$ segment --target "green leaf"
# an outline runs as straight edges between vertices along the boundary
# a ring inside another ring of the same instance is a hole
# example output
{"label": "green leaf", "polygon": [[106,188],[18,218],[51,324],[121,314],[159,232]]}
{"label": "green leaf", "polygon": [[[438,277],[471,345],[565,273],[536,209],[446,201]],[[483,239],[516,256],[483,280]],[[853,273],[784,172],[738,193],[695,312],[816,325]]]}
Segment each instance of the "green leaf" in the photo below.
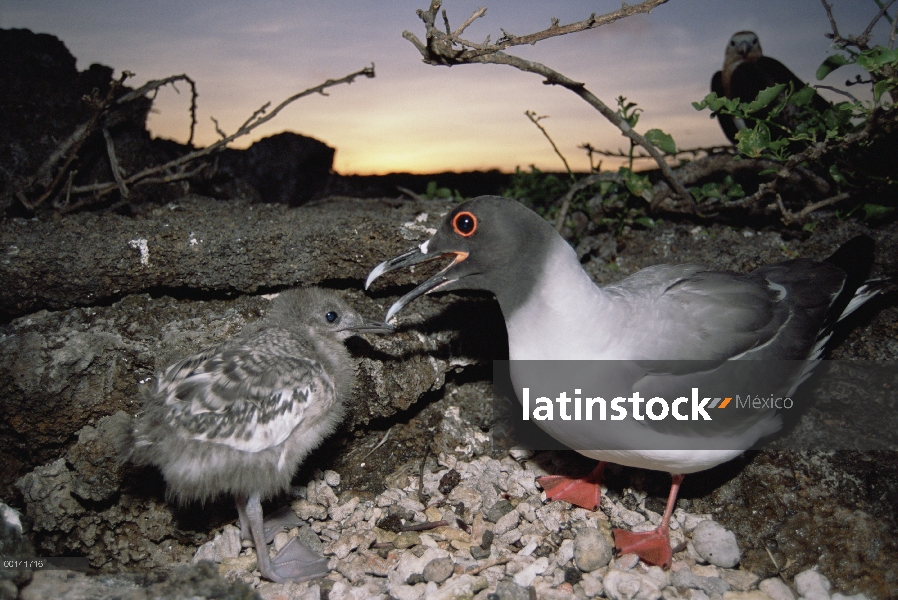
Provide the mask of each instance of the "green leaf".
{"label": "green leaf", "polygon": [[867,203],[862,206],[862,210],[864,211],[866,219],[874,219],[883,217],[894,211],[895,207],[889,207],[881,205]]}
{"label": "green leaf", "polygon": [[659,129],[652,129],[645,133],[645,138],[651,143],[667,154],[676,154],[676,146],[673,137]]}
{"label": "green leaf", "polygon": [[874,98],[876,102],[879,102],[883,94],[888,91],[894,87],[894,82],[890,80],[886,79],[877,82],[874,86]]}
{"label": "green leaf", "polygon": [[652,218],[643,216],[645,217],[640,217],[635,220],[635,224],[636,223],[648,228],[652,228],[656,227],[656,223]]}
{"label": "green leaf", "polygon": [[748,105],[747,110],[749,113],[757,111],[767,106],[776,100],[782,91],[786,88],[786,84],[780,83],[765,89],[760,92],[755,100]]}
{"label": "green leaf", "polygon": [[840,54],[836,54],[828,57],[825,60],[818,68],[816,72],[816,80],[822,80],[833,71],[842,66],[849,64],[850,61],[844,56]]}
{"label": "green leaf", "polygon": [[810,103],[816,94],[815,90],[809,86],[805,86],[793,94],[790,99],[790,103],[791,103],[797,106],[804,106]]}
{"label": "green leaf", "polygon": [[828,170],[830,175],[835,182],[839,184],[844,184],[848,182],[840,172],[837,166],[833,163]]}
{"label": "green leaf", "polygon": [[622,166],[619,170],[619,174],[623,176],[626,185],[628,189],[634,196],[641,197],[647,201],[651,200],[652,185],[647,176],[643,176],[635,173],[630,169]]}

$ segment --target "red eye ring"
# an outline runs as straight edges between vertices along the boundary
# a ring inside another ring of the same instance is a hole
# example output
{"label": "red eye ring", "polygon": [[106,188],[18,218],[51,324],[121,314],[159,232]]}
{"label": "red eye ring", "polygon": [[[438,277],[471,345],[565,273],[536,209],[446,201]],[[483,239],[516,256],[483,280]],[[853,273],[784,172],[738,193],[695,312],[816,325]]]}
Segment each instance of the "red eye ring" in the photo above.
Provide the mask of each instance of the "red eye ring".
{"label": "red eye ring", "polygon": [[469,212],[465,211],[457,214],[452,221],[453,231],[463,237],[469,237],[474,234],[477,228],[477,219],[475,215]]}

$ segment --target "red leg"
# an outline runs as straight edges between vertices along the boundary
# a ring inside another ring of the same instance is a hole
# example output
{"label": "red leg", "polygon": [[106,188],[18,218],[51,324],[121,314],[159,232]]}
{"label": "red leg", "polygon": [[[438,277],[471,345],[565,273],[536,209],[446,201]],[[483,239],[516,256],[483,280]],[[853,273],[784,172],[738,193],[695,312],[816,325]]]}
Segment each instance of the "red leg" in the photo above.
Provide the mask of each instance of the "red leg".
{"label": "red leg", "polygon": [[537,481],[545,491],[549,501],[562,500],[589,510],[596,510],[600,506],[601,496],[601,485],[605,466],[605,462],[599,462],[595,468],[587,475],[581,478],[572,478],[560,475],[554,475],[539,477]]}
{"label": "red leg", "polygon": [[675,475],[671,476],[673,480],[666,508],[660,525],[653,531],[635,533],[620,529],[613,529],[616,551],[620,554],[634,553],[647,563],[669,569],[672,559],[669,536],[669,522],[674,509],[679,489],[685,475]]}

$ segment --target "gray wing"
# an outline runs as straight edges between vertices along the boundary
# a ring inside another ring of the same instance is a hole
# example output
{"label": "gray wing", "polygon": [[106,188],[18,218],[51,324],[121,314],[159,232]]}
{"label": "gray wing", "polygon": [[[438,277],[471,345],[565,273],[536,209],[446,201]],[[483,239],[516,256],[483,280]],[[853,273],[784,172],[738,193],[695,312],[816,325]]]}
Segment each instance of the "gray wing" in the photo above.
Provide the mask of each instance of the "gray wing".
{"label": "gray wing", "polygon": [[737,358],[763,358],[785,360],[805,360],[812,355],[832,304],[844,284],[845,273],[831,264],[800,259],[762,267],[747,275],[706,270],[699,265],[661,266],[653,267],[623,281],[608,291],[628,296],[636,317],[644,326],[644,359],[659,360],[721,361]]}

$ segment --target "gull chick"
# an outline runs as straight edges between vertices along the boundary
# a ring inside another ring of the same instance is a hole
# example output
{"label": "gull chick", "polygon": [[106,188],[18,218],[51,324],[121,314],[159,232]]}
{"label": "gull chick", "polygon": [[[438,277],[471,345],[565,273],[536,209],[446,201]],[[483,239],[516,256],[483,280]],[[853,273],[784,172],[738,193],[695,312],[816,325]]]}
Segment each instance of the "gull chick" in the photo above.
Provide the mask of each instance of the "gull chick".
{"label": "gull chick", "polygon": [[301,581],[326,575],[328,562],[294,538],[272,559],[266,546],[280,529],[300,524],[291,511],[283,511],[279,519],[263,522],[261,501],[287,489],[298,466],[343,419],[346,401],[354,386],[354,364],[343,342],[356,333],[382,333],[392,330],[388,325],[363,318],[333,292],[316,288],[300,288],[283,292],[273,300],[268,315],[226,342],[174,363],[159,374],[128,434],[120,442],[122,459],[141,465],[156,465],[168,483],[168,494],[181,502],[209,500],[223,494],[235,496],[243,538],[254,541],[260,574],[273,582]]}

